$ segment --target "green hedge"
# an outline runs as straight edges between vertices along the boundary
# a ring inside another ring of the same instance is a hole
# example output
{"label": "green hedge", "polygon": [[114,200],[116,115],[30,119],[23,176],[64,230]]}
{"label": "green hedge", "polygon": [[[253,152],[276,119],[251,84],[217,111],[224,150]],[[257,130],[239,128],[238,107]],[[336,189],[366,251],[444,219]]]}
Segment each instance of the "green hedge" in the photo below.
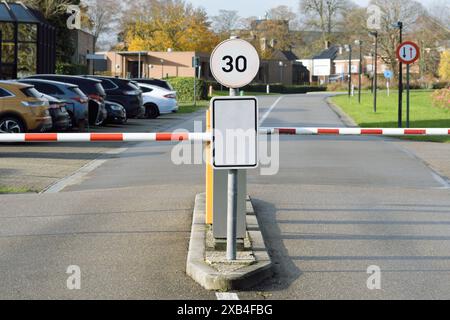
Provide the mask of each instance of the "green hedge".
{"label": "green hedge", "polygon": [[[177,91],[177,97],[179,102],[192,102],[194,98],[194,77],[175,77],[173,78],[167,78],[168,82],[172,85],[175,91]],[[207,91],[205,81],[198,79],[196,81],[196,94],[197,100],[203,100],[207,99]]]}
{"label": "green hedge", "polygon": [[[327,90],[326,86],[302,85],[290,85],[274,84],[270,84],[270,93],[289,94],[301,94],[309,92],[325,91]],[[249,84],[241,89],[248,92],[257,92],[266,93],[266,84]],[[212,86],[214,90],[224,90],[228,89],[224,87],[219,84],[219,83],[210,81],[206,83],[207,87]]]}
{"label": "green hedge", "polygon": [[57,63],[56,66],[56,72],[57,74],[68,75],[81,75],[88,74],[88,67],[85,65],[74,64],[66,63]]}

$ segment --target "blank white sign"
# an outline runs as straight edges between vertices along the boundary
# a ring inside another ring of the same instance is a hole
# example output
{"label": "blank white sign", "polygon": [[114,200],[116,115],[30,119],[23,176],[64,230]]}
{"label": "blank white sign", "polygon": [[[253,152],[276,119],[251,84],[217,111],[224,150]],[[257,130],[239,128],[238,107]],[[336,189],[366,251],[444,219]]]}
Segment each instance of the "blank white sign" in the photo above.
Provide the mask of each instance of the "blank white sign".
{"label": "blank white sign", "polygon": [[213,166],[216,169],[237,169],[256,168],[258,165],[258,106],[256,97],[223,97],[211,99],[211,121],[213,132],[212,154]]}

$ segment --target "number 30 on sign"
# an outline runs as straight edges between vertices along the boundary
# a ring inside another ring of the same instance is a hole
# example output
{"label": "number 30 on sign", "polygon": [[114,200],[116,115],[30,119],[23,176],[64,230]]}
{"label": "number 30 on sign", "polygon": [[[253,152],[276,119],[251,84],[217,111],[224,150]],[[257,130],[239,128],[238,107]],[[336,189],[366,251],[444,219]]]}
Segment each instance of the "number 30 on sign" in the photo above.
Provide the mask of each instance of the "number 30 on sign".
{"label": "number 30 on sign", "polygon": [[249,42],[239,39],[229,39],[219,44],[212,53],[210,62],[212,74],[217,81],[223,85],[230,88],[240,88],[246,85],[252,81],[258,73],[260,65],[260,62],[258,54],[255,48]]}

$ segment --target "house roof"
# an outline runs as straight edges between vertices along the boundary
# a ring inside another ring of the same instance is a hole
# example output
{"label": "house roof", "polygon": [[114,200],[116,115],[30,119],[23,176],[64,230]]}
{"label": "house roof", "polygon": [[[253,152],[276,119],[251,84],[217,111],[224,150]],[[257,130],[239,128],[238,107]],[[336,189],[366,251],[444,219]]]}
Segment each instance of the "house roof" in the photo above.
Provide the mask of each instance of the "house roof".
{"label": "house roof", "polygon": [[329,48],[324,50],[318,54],[314,56],[313,55],[313,59],[329,59],[334,60],[337,56],[339,52],[339,48],[337,46],[333,46]]}
{"label": "house roof", "polygon": [[272,58],[273,59],[293,61],[299,60],[298,59],[294,52],[290,51],[277,50],[273,53]]}

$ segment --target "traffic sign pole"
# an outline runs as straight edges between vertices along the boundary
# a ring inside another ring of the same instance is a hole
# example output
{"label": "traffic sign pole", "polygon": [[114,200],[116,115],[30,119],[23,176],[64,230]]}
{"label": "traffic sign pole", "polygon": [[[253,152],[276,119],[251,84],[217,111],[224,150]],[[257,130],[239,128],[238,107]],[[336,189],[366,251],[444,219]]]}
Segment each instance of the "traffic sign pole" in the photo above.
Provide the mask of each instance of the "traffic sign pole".
{"label": "traffic sign pole", "polygon": [[407,81],[406,85],[407,89],[407,95],[406,100],[407,106],[406,104],[407,112],[406,127],[409,128],[410,128],[410,64],[407,64],[406,77],[406,81]]}
{"label": "traffic sign pole", "polygon": [[[231,39],[221,42],[213,51],[210,62],[212,75],[220,84],[230,88],[230,97],[235,97],[239,95],[239,88],[243,87],[252,81],[258,73],[260,66],[260,61],[259,56],[255,48],[249,43],[236,37],[231,37]],[[237,231],[239,187],[239,170],[234,166],[229,166],[227,179],[227,241],[226,258],[230,261],[236,260],[237,252]],[[254,100],[255,115],[253,121],[255,122],[256,134],[258,125],[257,120],[257,103],[255,98]],[[215,138],[213,138],[213,164],[216,169],[215,155],[216,157],[219,150],[215,150]],[[241,168],[250,167],[246,164],[240,163],[236,165]],[[214,119],[214,105],[215,101],[213,100],[212,114]],[[215,130],[215,121],[213,121],[213,130]],[[257,165],[257,151],[255,157],[255,161]]]}
{"label": "traffic sign pole", "polygon": [[378,62],[378,56],[377,58],[378,52],[378,33],[376,30],[375,35],[375,55],[374,59],[375,63],[374,67],[374,98],[373,105],[374,113],[378,112],[377,111],[377,87],[378,83],[377,82],[378,78],[377,72],[378,74],[378,68],[377,70]]}
{"label": "traffic sign pole", "polygon": [[[400,44],[397,49],[397,57],[401,64],[407,64],[406,75],[406,79],[407,93],[406,100],[407,98],[406,104],[407,102],[406,111],[407,115],[406,116],[406,127],[409,128],[410,126],[410,65],[418,60],[420,56],[420,49],[417,44],[410,41],[407,41]],[[399,117],[399,124],[401,125],[400,119]],[[401,107],[400,102],[398,107]]]}
{"label": "traffic sign pole", "polygon": [[[230,169],[228,172],[228,189],[227,212],[227,248],[226,254],[227,260],[231,261],[236,260],[237,250],[237,222],[238,200],[238,169]],[[229,96],[238,96],[239,92],[239,89],[230,88]]]}

